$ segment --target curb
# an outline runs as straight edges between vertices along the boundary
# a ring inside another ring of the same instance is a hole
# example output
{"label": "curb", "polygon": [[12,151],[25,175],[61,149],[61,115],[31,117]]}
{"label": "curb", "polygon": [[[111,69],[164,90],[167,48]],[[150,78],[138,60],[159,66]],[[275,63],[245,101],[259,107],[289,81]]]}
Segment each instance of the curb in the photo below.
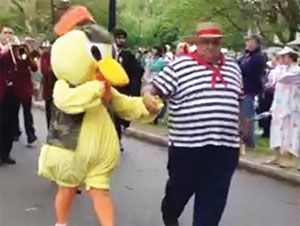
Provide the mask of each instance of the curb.
{"label": "curb", "polygon": [[[286,171],[282,171],[281,169],[266,165],[263,165],[254,161],[248,160],[243,157],[241,157],[239,161],[239,168],[242,169],[246,170],[250,172],[265,176],[292,184],[300,186],[300,174],[295,173]],[[142,140],[143,140],[152,144],[164,147],[168,147],[168,139],[164,137],[150,133],[130,128],[129,128],[127,129],[126,130],[125,135],[136,138]],[[32,104],[34,105],[32,106],[40,110],[45,110],[44,102],[36,102]]]}
{"label": "curb", "polygon": [[[239,161],[239,168],[242,169],[246,170],[250,172],[266,176],[275,179],[282,181],[287,182],[294,185],[300,185],[300,174],[295,173],[291,172],[285,172],[278,168],[272,167],[273,166],[263,165],[262,164],[249,160],[248,160],[243,157],[241,157]],[[125,134],[127,136],[137,138],[145,141],[159,146],[166,147],[168,146],[168,139],[164,137],[146,132],[130,128],[127,128]]]}
{"label": "curb", "polygon": [[125,135],[140,139],[156,145],[164,147],[168,147],[168,140],[164,137],[150,133],[145,132],[138,130],[130,128],[127,128],[125,131]]}

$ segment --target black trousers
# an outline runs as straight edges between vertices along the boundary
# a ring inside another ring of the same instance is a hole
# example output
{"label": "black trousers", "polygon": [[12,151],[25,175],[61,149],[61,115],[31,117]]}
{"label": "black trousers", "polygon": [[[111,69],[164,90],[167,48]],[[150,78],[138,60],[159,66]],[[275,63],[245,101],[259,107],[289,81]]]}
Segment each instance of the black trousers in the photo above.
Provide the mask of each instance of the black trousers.
{"label": "black trousers", "polygon": [[[270,89],[266,90],[264,93],[259,96],[258,103],[258,107],[257,112],[258,114],[264,112],[269,111],[271,107],[273,101],[274,95],[274,89],[273,91],[271,87]],[[263,127],[263,136],[266,137],[270,137],[271,118],[271,116],[259,120],[259,125],[262,129]]]}
{"label": "black trousers", "polygon": [[120,118],[116,115],[114,115],[114,122],[116,130],[118,135],[119,141],[121,141],[122,137],[122,131],[130,126],[130,122]]}
{"label": "black trousers", "polygon": [[239,150],[236,148],[231,148],[219,146],[207,146],[199,148],[191,148],[169,147],[169,157],[168,166],[169,178],[167,182],[166,189],[161,208],[163,220],[166,225],[178,225],[178,219],[183,211],[185,206],[192,195],[195,195],[193,221],[193,225],[201,226],[218,225],[225,207],[229,188],[232,176],[237,166],[239,157]]}
{"label": "black trousers", "polygon": [[49,129],[51,118],[52,104],[53,100],[52,98],[50,99],[45,101],[45,109],[46,119],[47,125],[47,129]]}
{"label": "black trousers", "polygon": [[4,97],[1,99],[0,104],[0,158],[3,160],[9,158],[13,143],[16,129],[15,127],[18,116],[18,102],[11,89],[9,88],[6,93]]}
{"label": "black trousers", "polygon": [[[36,135],[35,134],[35,130],[33,126],[33,118],[31,110],[32,106],[32,98],[28,98],[30,99],[22,100],[21,100],[18,106],[18,113],[21,105],[23,109],[24,122],[25,130],[27,137],[27,142],[30,143],[31,143],[37,139]],[[18,117],[17,128],[16,126],[17,130],[15,131],[16,137],[19,133],[20,134],[19,122],[19,118]]]}

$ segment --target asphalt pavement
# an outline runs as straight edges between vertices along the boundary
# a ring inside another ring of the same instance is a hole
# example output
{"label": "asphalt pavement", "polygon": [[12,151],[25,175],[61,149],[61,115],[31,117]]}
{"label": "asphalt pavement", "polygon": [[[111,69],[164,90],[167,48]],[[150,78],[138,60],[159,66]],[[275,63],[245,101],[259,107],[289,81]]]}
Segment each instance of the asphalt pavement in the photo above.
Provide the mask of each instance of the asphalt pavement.
{"label": "asphalt pavement", "polygon": [[[130,138],[124,138],[125,151],[122,155],[120,165],[112,176],[112,194],[115,205],[116,225],[125,226],[158,226],[162,225],[160,210],[160,203],[164,192],[164,188],[167,177],[166,165],[167,159],[167,153],[164,148]],[[25,147],[25,137],[23,133],[20,141],[15,143],[12,155],[17,160],[17,164],[12,166],[7,165],[0,168],[0,226],[43,226],[54,225],[54,218],[53,203],[56,187],[48,181],[37,176],[37,161],[40,149],[29,149]],[[251,174],[242,170],[237,170],[234,176],[231,187],[227,206],[220,225],[237,226],[300,226],[299,212],[300,214],[299,187],[288,184],[255,174]],[[73,205],[69,226],[87,226],[98,225],[90,199],[84,191],[82,195],[77,195]],[[45,139],[46,131],[44,112],[34,109],[35,126],[40,140]],[[180,219],[181,226],[191,225],[192,219],[192,198]]]}

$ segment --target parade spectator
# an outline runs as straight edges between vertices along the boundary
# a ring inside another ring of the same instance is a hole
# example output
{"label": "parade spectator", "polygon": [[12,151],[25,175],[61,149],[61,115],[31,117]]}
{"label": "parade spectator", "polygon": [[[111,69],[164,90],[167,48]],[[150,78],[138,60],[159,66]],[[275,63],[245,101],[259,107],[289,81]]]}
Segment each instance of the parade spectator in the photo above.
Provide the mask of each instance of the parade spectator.
{"label": "parade spectator", "polygon": [[231,179],[238,162],[239,154],[239,127],[238,123],[239,113],[239,102],[242,91],[242,79],[239,67],[233,59],[223,56],[220,51],[223,35],[220,25],[208,21],[208,23],[199,23],[196,35],[185,40],[194,43],[198,46],[196,52],[180,57],[164,68],[160,74],[153,78],[152,83],[145,87],[143,91],[146,105],[151,109],[151,95],[158,95],[169,100],[169,158],[167,167],[169,175],[161,208],[165,225],[178,225],[178,219],[191,196],[195,195],[193,225],[218,225],[225,207]]}
{"label": "parade spectator", "polygon": [[153,58],[152,51],[150,49],[146,49],[148,50],[145,50],[144,57],[145,55],[145,60],[143,61],[145,61],[144,65],[144,69],[148,67],[148,69],[151,62],[152,56]]}
{"label": "parade spectator", "polygon": [[139,47],[137,51],[136,52],[135,57],[138,63],[144,68],[144,52],[143,48]]}
{"label": "parade spectator", "polygon": [[262,79],[266,65],[266,61],[265,57],[261,51],[260,42],[259,36],[252,35],[245,38],[246,50],[244,54],[239,61],[239,63],[242,73],[243,78],[244,94],[244,98],[241,105],[241,117],[243,134],[245,138],[244,142],[245,142],[247,150],[249,150],[255,147],[255,137],[254,132],[255,128],[254,123],[255,109],[254,104],[255,98],[262,90]]}
{"label": "parade spectator", "polygon": [[141,49],[140,52],[140,54],[138,58],[137,57],[138,61],[144,70],[144,74],[145,73],[145,69],[147,64],[147,55],[149,51],[145,49]]}
{"label": "parade spectator", "polygon": [[[126,31],[122,29],[116,28],[113,33],[115,41],[113,45],[113,51],[112,55],[123,67],[128,75],[130,81],[128,85],[124,87],[118,89],[121,93],[132,96],[139,96],[141,88],[141,81],[144,71],[142,67],[130,50],[126,49],[127,33]],[[124,151],[124,148],[121,142],[122,135],[122,131],[129,127],[130,122],[122,119],[117,116],[114,116],[115,124],[116,128],[120,141],[120,145],[121,151]]]}
{"label": "parade spectator", "polygon": [[161,72],[166,65],[167,65],[167,61],[163,58],[163,53],[162,48],[158,46],[154,46],[152,49],[152,58],[150,63],[149,66],[151,80],[156,76],[157,76],[159,72]]}
{"label": "parade spectator", "polygon": [[284,57],[285,56],[281,55],[281,51],[278,51],[267,64],[268,68],[267,79],[266,83],[266,87],[273,86],[275,86],[276,81],[278,77],[282,75],[286,70],[287,67],[284,62]]}
{"label": "parade spectator", "polygon": [[142,82],[143,86],[146,84],[150,83],[152,79],[150,69],[150,65],[152,61],[153,55],[152,56],[152,51],[150,50],[146,50],[144,54],[144,64],[143,62],[144,73],[142,78]]}
{"label": "parade spectator", "polygon": [[[258,103],[257,114],[260,114],[269,111],[271,107],[273,99],[275,88],[275,82],[276,78],[282,74],[285,67],[281,67],[283,66],[282,60],[282,56],[279,55],[275,53],[271,55],[271,60],[267,62],[267,67],[266,72],[263,78],[263,89],[261,93],[259,94]],[[267,116],[259,120],[258,124],[263,130],[263,132],[262,137],[266,137],[269,138],[270,134],[271,116]]]}
{"label": "parade spectator", "polygon": [[52,70],[51,65],[50,59],[51,45],[49,41],[46,41],[42,43],[42,53],[40,61],[40,69],[43,76],[42,78],[43,92],[43,98],[45,102],[45,111],[46,115],[47,127],[49,129],[50,122],[51,118],[51,114],[53,101],[53,91],[54,85],[57,79],[56,78]]}
{"label": "parade spectator", "polygon": [[181,56],[188,53],[190,51],[188,50],[189,46],[188,43],[182,42],[181,42],[177,44],[176,49],[175,57],[176,59]]}
{"label": "parade spectator", "polygon": [[172,51],[172,47],[168,44],[166,44],[165,47],[164,60],[168,63],[172,62],[174,59],[174,55]]}
{"label": "parade spectator", "polygon": [[300,117],[300,68],[298,65],[297,61],[300,51],[286,46],[279,54],[284,56],[284,62],[286,66],[285,72],[276,78],[276,82],[274,98],[271,109],[272,115],[271,130],[270,143],[270,147],[275,151],[275,155],[273,159],[269,161],[269,164],[273,164],[278,165],[283,168],[290,168],[292,165],[292,156],[299,157]]}
{"label": "parade spectator", "polygon": [[[168,61],[166,61],[166,58],[163,58],[163,52],[161,47],[159,46],[154,46],[152,49],[152,54],[153,56],[150,64],[149,67],[150,78],[148,78],[148,81],[151,82],[163,69],[168,63]],[[164,99],[164,107],[161,112],[153,122],[155,125],[158,124],[158,119],[163,118],[166,113],[167,107],[167,103]]]}

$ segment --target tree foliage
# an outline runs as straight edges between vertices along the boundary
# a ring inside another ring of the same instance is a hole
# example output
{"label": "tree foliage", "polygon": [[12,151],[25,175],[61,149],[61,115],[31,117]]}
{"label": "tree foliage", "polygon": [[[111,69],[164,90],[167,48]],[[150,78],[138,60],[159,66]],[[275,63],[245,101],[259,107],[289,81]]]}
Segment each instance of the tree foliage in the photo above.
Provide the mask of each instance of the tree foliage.
{"label": "tree foliage", "polygon": [[300,31],[300,5],[299,0],[244,0],[245,3],[241,10],[243,12],[244,18],[249,24],[258,29],[259,32],[265,39],[269,44],[273,44],[275,34],[277,36],[281,43],[285,43],[294,40],[296,36],[296,33]]}
{"label": "tree foliage", "polygon": [[[299,0],[186,0],[117,0],[117,26],[125,29],[129,34],[129,38],[132,46],[141,45],[147,46],[166,43],[175,43],[181,40],[182,36],[195,34],[196,23],[203,21],[214,21],[222,24],[226,36],[224,41],[226,46],[234,48],[239,48],[243,43],[243,36],[250,32],[259,33],[269,45],[274,44],[274,35],[283,43],[293,40],[300,29],[300,5]],[[54,11],[58,13],[61,0],[1,0],[0,3],[1,10],[0,17],[0,25],[4,24],[13,25],[17,32],[27,34],[35,35],[41,33],[46,34],[52,30],[53,22],[57,19],[58,15],[52,15],[51,5],[51,1],[54,3]],[[72,5],[80,4],[86,6],[91,12],[97,22],[107,28],[108,20],[108,8],[109,0],[71,0]]]}
{"label": "tree foliage", "polygon": [[[299,0],[200,0],[139,0],[119,0],[119,4],[123,5],[119,9],[120,25],[130,30],[133,29],[132,35],[137,37],[139,24],[142,23],[142,42],[140,39],[139,44],[145,44],[171,42],[180,40],[179,34],[186,35],[195,34],[196,22],[207,21],[214,21],[222,24],[226,35],[225,40],[225,45],[233,48],[237,48],[243,44],[243,36],[249,33],[256,33],[262,36],[268,45],[274,45],[274,35],[283,43],[293,40],[299,31],[300,19]],[[148,31],[148,26],[155,30]]]}
{"label": "tree foliage", "polygon": [[48,31],[51,26],[50,1],[46,0],[1,0],[0,6],[1,8],[0,25],[8,25],[14,28],[18,34],[25,34],[36,35],[39,33],[44,33]]}

